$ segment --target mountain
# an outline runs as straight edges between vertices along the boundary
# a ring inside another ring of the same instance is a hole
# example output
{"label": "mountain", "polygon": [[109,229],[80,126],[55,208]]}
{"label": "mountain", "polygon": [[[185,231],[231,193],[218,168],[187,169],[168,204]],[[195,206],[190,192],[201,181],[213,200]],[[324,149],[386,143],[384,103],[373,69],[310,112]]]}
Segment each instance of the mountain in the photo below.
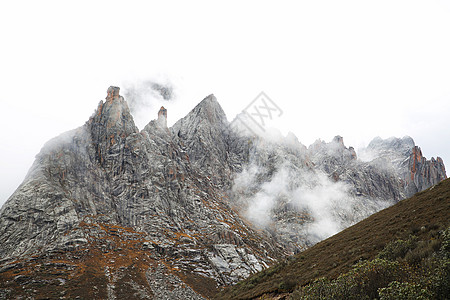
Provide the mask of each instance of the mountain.
{"label": "mountain", "polygon": [[[445,168],[441,158],[429,161],[420,156],[420,163],[415,169],[410,166],[417,165],[417,156],[414,151],[416,147],[412,138],[405,138],[410,145],[377,147],[373,141],[363,152],[365,160],[360,160],[352,147],[346,148],[342,136],[337,136],[329,143],[319,140],[307,148],[291,136],[274,142],[256,138],[252,138],[248,162],[243,171],[236,176],[230,193],[232,201],[245,212],[245,217],[258,227],[268,230],[274,238],[292,253],[305,249],[378,211],[412,195],[414,190],[420,191],[446,178]],[[388,149],[391,157],[395,156],[401,163],[394,164],[381,149]],[[427,183],[416,187],[416,182]],[[416,180],[407,180],[416,176]],[[370,151],[371,158],[367,158]]]}
{"label": "mountain", "polygon": [[[448,297],[449,282],[450,250],[449,244],[450,240],[450,178],[431,188],[381,211],[300,253],[272,267],[254,275],[232,287],[221,292],[215,299],[305,299],[334,299],[348,299],[348,296],[331,296],[325,289],[337,292],[336,285],[343,286],[355,278],[366,288],[373,284],[387,287],[389,282],[395,280],[403,280],[407,282],[411,279],[427,281],[421,288],[436,286],[438,282],[430,282],[430,278],[443,280],[440,284],[446,285]],[[390,275],[395,271],[386,267],[396,269],[405,268],[405,274],[396,273],[385,282],[384,271]],[[435,264],[442,261],[443,270],[438,266],[433,266],[432,272],[425,272],[430,265]],[[301,287],[308,285],[313,286],[301,292]],[[445,299],[440,297],[435,298],[429,295],[426,299]],[[404,299],[398,295],[390,299]],[[319,289],[322,296],[315,294]],[[442,275],[435,270],[443,271]],[[361,295],[354,299],[362,299]],[[400,264],[394,264],[397,259]]]}
{"label": "mountain", "polygon": [[[48,142],[41,151],[25,180],[2,208],[0,222],[0,254],[4,268],[1,274],[3,287],[8,289],[6,269],[16,271],[9,284],[19,283],[27,288],[23,292],[38,290],[37,296],[46,291],[38,288],[43,285],[56,285],[52,297],[66,291],[65,297],[123,298],[128,293],[142,297],[166,295],[200,298],[188,285],[193,282],[204,288],[206,295],[219,285],[230,284],[268,266],[283,255],[283,250],[265,235],[252,229],[228,205],[224,191],[191,162],[184,145],[165,125],[164,114],[140,131],[135,126],[127,105],[116,87],[110,87],[106,98],[85,125]],[[59,275],[49,279],[48,269],[57,268]],[[209,103],[205,100],[196,108],[208,111]],[[169,273],[175,273],[168,282],[159,283]],[[130,288],[126,292],[120,285]],[[200,122],[204,115],[199,115]]]}
{"label": "mountain", "polygon": [[409,197],[420,191],[428,188],[438,183],[446,178],[445,167],[441,158],[439,157],[428,160],[423,157],[420,147],[416,146],[412,138],[406,136],[401,139],[393,137],[385,140],[378,137],[371,141],[367,148],[363,150],[363,155],[375,158],[374,163],[380,165],[390,166],[395,169],[399,170],[398,175],[401,179],[404,187],[404,194]]}
{"label": "mountain", "polygon": [[[373,145],[368,147],[375,159],[364,161],[357,158],[354,149],[345,147],[341,136],[328,143],[318,141],[307,149],[292,135],[269,140],[241,130],[230,123],[214,95],[208,96],[183,118],[168,129],[167,122],[170,113],[162,106],[156,120],[150,121],[140,132],[135,125],[127,103],[119,94],[119,87],[109,87],[105,101],[100,102],[95,112],[83,126],[56,137],[44,145],[23,182],[0,210],[0,296],[38,298],[109,298],[201,299],[213,297],[219,287],[233,284],[269,266],[293,253],[301,251],[377,211],[404,198],[408,192],[425,188],[447,177],[442,159],[427,161],[414,149],[409,152],[394,147]],[[397,155],[401,164],[383,165],[379,160],[389,155]]]}

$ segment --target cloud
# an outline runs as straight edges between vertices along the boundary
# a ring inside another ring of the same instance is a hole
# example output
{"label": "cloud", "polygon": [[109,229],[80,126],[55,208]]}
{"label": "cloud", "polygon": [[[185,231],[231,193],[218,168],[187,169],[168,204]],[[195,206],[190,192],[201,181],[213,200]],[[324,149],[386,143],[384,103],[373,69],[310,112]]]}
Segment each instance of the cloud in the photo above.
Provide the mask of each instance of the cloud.
{"label": "cloud", "polygon": [[[290,234],[294,236],[300,236],[305,244],[314,244],[334,234],[380,210],[392,204],[387,201],[366,198],[362,196],[355,196],[350,185],[342,181],[333,181],[326,173],[301,165],[301,159],[297,160],[296,156],[287,156],[279,155],[276,162],[266,161],[253,157],[248,167],[236,176],[232,190],[233,199],[241,209],[241,213],[257,228],[279,231],[291,230]],[[286,214],[287,209],[292,216],[308,215],[308,221],[300,221],[301,227],[296,224],[290,227],[286,225],[286,217],[280,218],[279,214]],[[268,150],[261,147],[261,143],[256,151],[260,153]],[[301,151],[300,145],[297,150]]]}
{"label": "cloud", "polygon": [[[283,168],[273,176],[272,180],[263,183],[260,187],[258,192],[250,198],[249,197],[247,207],[245,211],[245,215],[252,223],[261,228],[268,226],[271,222],[271,213],[279,199],[287,196],[289,192],[288,188],[286,185],[288,177],[288,170]],[[245,171],[238,176],[239,185],[242,187],[248,186],[254,175],[258,172],[254,164],[250,169],[250,171]]]}
{"label": "cloud", "polygon": [[310,179],[304,184],[295,189],[292,194],[293,201],[297,209],[301,210],[305,210],[310,213],[314,220],[314,222],[308,226],[308,233],[318,239],[322,239],[330,236],[336,233],[342,229],[339,218],[335,213],[337,209],[346,210],[345,207],[348,206],[350,197],[348,185],[342,182],[332,182],[324,173],[316,173],[310,172]]}
{"label": "cloud", "polygon": [[139,128],[143,128],[148,122],[156,118],[156,114],[161,106],[167,106],[168,102],[177,102],[177,89],[174,83],[166,77],[164,78],[155,78],[142,80],[138,80],[133,82],[124,82],[122,85],[122,90],[121,92],[128,103],[131,112],[134,118],[136,124]]}

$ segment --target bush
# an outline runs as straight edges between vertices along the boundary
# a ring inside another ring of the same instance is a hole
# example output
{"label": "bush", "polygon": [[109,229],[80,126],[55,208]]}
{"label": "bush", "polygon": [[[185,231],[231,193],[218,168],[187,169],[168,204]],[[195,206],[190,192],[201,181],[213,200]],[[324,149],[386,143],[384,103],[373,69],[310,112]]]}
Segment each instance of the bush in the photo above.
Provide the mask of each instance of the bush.
{"label": "bush", "polygon": [[450,227],[449,227],[443,231],[441,235],[442,235],[442,242],[441,251],[442,251],[448,255],[450,251]]}
{"label": "bush", "polygon": [[410,271],[408,266],[395,261],[390,261],[377,258],[371,261],[362,262],[358,264],[350,271],[349,275],[354,279],[356,288],[358,289],[358,293],[363,295],[365,294],[372,299],[378,297],[378,288],[385,287],[392,281],[401,278],[408,278]]}
{"label": "bush", "polygon": [[382,251],[380,251],[377,257],[382,259],[391,260],[395,260],[399,258],[404,258],[407,253],[415,248],[417,244],[417,237],[413,236],[410,236],[408,240],[398,240],[388,243]]}
{"label": "bush", "polygon": [[324,278],[319,279],[311,284],[296,291],[292,294],[291,299],[369,299],[378,298],[378,290],[383,287],[387,287],[390,282],[398,278],[406,278],[409,272],[408,268],[396,261],[391,261],[380,259],[362,262],[355,265],[349,273],[339,276],[337,279],[330,281]]}
{"label": "bush", "polygon": [[279,292],[290,292],[294,290],[297,284],[296,280],[290,279],[289,278],[284,280],[279,284],[278,289]]}
{"label": "bush", "polygon": [[325,278],[321,278],[306,286],[300,288],[292,293],[290,299],[412,299],[416,300],[425,299],[449,299],[450,291],[450,227],[440,233],[439,237],[433,237],[429,240],[418,242],[416,237],[411,236],[406,240],[399,240],[389,243],[378,255],[375,260],[357,263],[348,273],[340,275],[336,280],[329,280]]}
{"label": "bush", "polygon": [[380,288],[378,292],[379,292],[380,300],[422,300],[431,299],[432,295],[427,289],[423,287],[419,284],[410,283],[406,282],[402,283],[397,281],[394,281],[390,283],[388,287],[384,288]]}
{"label": "bush", "polygon": [[450,259],[447,257],[437,260],[437,267],[433,269],[428,280],[429,285],[430,285],[429,289],[433,292],[435,299],[448,299],[450,292]]}
{"label": "bush", "polygon": [[330,297],[331,293],[331,283],[328,279],[324,278],[318,278],[313,283],[295,291],[290,297],[291,300],[298,299],[303,299],[307,300],[312,299],[334,299]]}
{"label": "bush", "polygon": [[404,258],[409,264],[413,265],[417,265],[423,261],[423,260],[432,256],[432,254],[438,251],[440,247],[441,243],[439,240],[434,240],[430,241],[422,241],[417,243],[417,247],[411,251],[408,251]]}

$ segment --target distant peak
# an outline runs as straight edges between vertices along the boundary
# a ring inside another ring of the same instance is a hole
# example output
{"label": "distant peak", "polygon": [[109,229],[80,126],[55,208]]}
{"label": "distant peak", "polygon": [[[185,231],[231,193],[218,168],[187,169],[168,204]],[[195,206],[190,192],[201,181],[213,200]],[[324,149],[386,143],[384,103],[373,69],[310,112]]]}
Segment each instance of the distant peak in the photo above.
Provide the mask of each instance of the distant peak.
{"label": "distant peak", "polygon": [[214,94],[210,94],[202,100],[202,101],[198,104],[203,106],[206,105],[219,105],[220,107],[219,101],[218,103],[216,96],[215,98]]}
{"label": "distant peak", "polygon": [[410,144],[415,145],[415,143],[412,137],[411,137],[407,135],[405,135],[402,139],[403,142]]}
{"label": "distant peak", "polygon": [[344,145],[343,137],[339,135],[338,135],[333,138],[333,142],[343,145]]}
{"label": "distant peak", "polygon": [[222,122],[227,120],[226,116],[222,108],[214,94],[211,94],[205,98],[190,112],[197,116],[201,116],[201,118],[206,118],[209,122],[214,123],[218,122],[218,121]]}
{"label": "distant peak", "polygon": [[120,97],[119,93],[120,89],[119,87],[111,86],[110,86],[107,91],[107,95],[106,100],[110,102],[114,100],[119,98]]}
{"label": "distant peak", "polygon": [[158,113],[158,118],[162,116],[165,116],[163,117],[167,118],[167,109],[163,107],[165,106],[161,106],[161,107]]}
{"label": "distant peak", "polygon": [[374,149],[389,148],[393,150],[395,149],[399,150],[400,149],[404,149],[404,151],[410,151],[415,145],[415,143],[413,139],[409,136],[404,136],[403,138],[391,137],[384,139],[383,139],[379,136],[375,138],[369,143],[368,148]]}
{"label": "distant peak", "polygon": [[171,130],[179,136],[183,136],[192,131],[204,131],[211,132],[211,128],[220,128],[220,130],[224,130],[229,124],[225,114],[222,108],[214,95],[210,93],[210,95],[206,97],[199,103],[183,118],[179,120],[172,126]]}

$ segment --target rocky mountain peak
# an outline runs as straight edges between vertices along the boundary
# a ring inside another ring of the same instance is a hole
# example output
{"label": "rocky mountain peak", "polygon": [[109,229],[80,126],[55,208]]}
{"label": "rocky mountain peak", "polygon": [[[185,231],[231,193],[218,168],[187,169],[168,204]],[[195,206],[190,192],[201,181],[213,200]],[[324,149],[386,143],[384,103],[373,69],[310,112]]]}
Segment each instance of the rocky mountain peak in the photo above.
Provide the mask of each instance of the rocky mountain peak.
{"label": "rocky mountain peak", "polygon": [[107,91],[106,102],[100,101],[100,102],[96,111],[94,115],[90,118],[89,122],[97,122],[101,123],[109,129],[114,127],[119,128],[125,129],[126,131],[133,132],[137,131],[134,121],[127,103],[119,93],[120,89],[119,87],[110,86]]}
{"label": "rocky mountain peak", "polygon": [[338,135],[333,138],[333,142],[341,145],[344,146],[344,144],[343,137],[339,135]]}
{"label": "rocky mountain peak", "polygon": [[98,160],[103,164],[105,155],[113,148],[122,147],[127,137],[131,135],[139,132],[139,131],[135,124],[127,103],[122,96],[119,95],[120,88],[112,86],[108,88],[107,93],[106,102],[100,101],[97,109],[87,123],[87,132],[89,132],[97,153]]}
{"label": "rocky mountain peak", "polygon": [[205,98],[192,110],[183,118],[176,122],[171,128],[173,135],[177,137],[185,147],[190,159],[191,163],[199,167],[204,172],[210,174],[213,182],[221,187],[230,186],[233,173],[239,170],[248,162],[249,150],[250,143],[247,137],[242,136],[232,129],[222,108],[214,95],[211,94]]}
{"label": "rocky mountain peak", "polygon": [[176,122],[172,127],[172,131],[180,137],[184,135],[187,130],[192,130],[199,133],[205,131],[206,134],[211,134],[211,128],[214,128],[214,131],[223,131],[225,125],[229,124],[228,123],[226,116],[222,108],[213,93],[205,98],[193,109],[183,118]]}
{"label": "rocky mountain peak", "polygon": [[109,103],[110,102],[114,100],[119,99],[120,95],[119,96],[120,87],[110,86],[107,91],[107,95],[106,99]]}
{"label": "rocky mountain peak", "polygon": [[411,157],[412,157],[414,163],[422,162],[423,158],[422,152],[420,147],[418,146],[414,146],[412,149]]}
{"label": "rocky mountain peak", "polygon": [[220,125],[228,121],[227,120],[226,116],[221,106],[214,95],[211,94],[205,98],[193,109],[191,113],[195,114],[197,118],[200,118],[199,122],[200,121],[204,120],[209,122],[211,124]]}
{"label": "rocky mountain peak", "polygon": [[417,192],[423,190],[432,186],[447,178],[444,164],[442,159],[438,157],[437,159],[431,158],[431,160],[427,160],[423,155],[420,147],[415,146],[411,149],[411,153],[407,162],[409,173],[404,174],[404,178],[406,185],[407,195],[412,195]]}
{"label": "rocky mountain peak", "polygon": [[392,137],[385,139],[380,138],[382,137],[377,137],[372,140],[369,144],[367,148],[372,150],[381,151],[388,151],[393,152],[391,151],[398,152],[404,154],[410,154],[411,150],[415,145],[414,140],[409,136],[405,136],[402,138]]}
{"label": "rocky mountain peak", "polygon": [[166,127],[167,127],[167,109],[162,106],[161,107],[158,113],[158,122]]}
{"label": "rocky mountain peak", "polygon": [[163,108],[165,107],[163,106],[162,105],[158,113],[158,118],[163,117],[167,118],[167,109]]}
{"label": "rocky mountain peak", "polygon": [[348,162],[356,159],[357,157],[356,152],[353,147],[347,148],[344,143],[343,137],[339,135],[336,135],[331,142],[327,143],[319,139],[314,142],[313,144],[308,147],[308,151],[310,156],[315,163],[320,164],[319,162],[325,159],[334,158],[336,164],[339,160],[340,163]]}
{"label": "rocky mountain peak", "polygon": [[372,165],[392,168],[396,170],[400,170],[397,175],[401,178],[405,196],[409,197],[420,191],[428,188],[446,178],[447,178],[443,161],[439,158],[435,159],[427,160],[423,155],[420,147],[416,146],[414,140],[407,135],[402,138],[391,137],[385,140],[379,137],[372,140],[369,144],[367,148],[361,151],[362,156],[366,161],[370,161]]}
{"label": "rocky mountain peak", "polygon": [[207,96],[197,105],[204,106],[220,106],[220,105],[217,99],[214,94],[211,94]]}

